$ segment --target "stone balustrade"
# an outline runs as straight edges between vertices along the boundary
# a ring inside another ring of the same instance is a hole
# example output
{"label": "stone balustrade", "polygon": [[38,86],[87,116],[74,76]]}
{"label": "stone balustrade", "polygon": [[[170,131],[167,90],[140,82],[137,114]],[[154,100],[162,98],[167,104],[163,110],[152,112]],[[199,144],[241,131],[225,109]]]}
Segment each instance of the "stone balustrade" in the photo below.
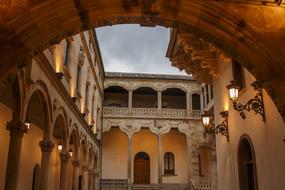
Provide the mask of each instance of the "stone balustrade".
{"label": "stone balustrade", "polygon": [[133,108],[129,109],[129,108],[108,107],[107,107],[103,107],[103,117],[110,118],[159,118],[180,119],[200,119],[201,111],[199,110],[194,110],[190,112],[192,113],[187,113],[187,109],[167,109],[147,108]]}

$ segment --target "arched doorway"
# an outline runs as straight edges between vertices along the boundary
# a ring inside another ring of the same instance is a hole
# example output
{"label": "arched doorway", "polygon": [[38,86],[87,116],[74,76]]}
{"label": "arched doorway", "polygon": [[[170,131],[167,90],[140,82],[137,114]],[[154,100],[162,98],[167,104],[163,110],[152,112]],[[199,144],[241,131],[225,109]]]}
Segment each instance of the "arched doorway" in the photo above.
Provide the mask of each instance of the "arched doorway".
{"label": "arched doorway", "polygon": [[255,156],[254,150],[250,139],[248,136],[245,136],[241,138],[238,149],[238,160],[239,176],[239,180],[240,190],[258,190],[257,179],[256,169]]}
{"label": "arched doorway", "polygon": [[138,153],[137,153],[134,159],[134,183],[137,184],[150,184],[150,159],[148,154],[144,152],[140,152]]}

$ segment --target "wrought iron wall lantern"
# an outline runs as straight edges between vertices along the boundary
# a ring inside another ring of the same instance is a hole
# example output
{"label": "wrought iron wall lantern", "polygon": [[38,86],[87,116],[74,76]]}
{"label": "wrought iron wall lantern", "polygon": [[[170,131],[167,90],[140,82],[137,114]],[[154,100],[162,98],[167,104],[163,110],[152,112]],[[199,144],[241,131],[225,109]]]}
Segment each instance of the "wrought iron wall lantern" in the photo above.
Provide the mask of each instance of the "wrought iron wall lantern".
{"label": "wrought iron wall lantern", "polygon": [[206,133],[211,134],[216,133],[214,134],[218,134],[219,133],[227,138],[227,141],[229,141],[228,123],[228,111],[222,111],[224,112],[220,112],[220,116],[221,115],[223,119],[222,123],[216,126],[213,126],[211,123],[211,115],[207,113],[202,114],[202,121],[204,128],[205,126]]}
{"label": "wrought iron wall lantern", "polygon": [[255,114],[260,114],[262,117],[263,121],[265,121],[264,103],[263,101],[262,86],[256,81],[251,84],[251,85],[257,93],[254,98],[249,100],[245,105],[238,103],[237,102],[239,95],[239,86],[234,83],[236,82],[232,81],[231,80],[231,85],[230,83],[227,87],[229,94],[230,98],[233,102],[233,106],[235,110],[237,110],[242,118],[243,119],[247,118],[244,112],[245,110],[249,112],[249,111],[254,110],[255,112]]}

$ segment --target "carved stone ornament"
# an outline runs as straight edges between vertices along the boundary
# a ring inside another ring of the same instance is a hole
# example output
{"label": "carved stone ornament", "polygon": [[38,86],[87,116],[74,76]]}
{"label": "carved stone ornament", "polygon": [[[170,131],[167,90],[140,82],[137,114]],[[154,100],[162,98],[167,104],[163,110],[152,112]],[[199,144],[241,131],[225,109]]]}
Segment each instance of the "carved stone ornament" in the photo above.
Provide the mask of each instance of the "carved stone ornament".
{"label": "carved stone ornament", "polygon": [[88,173],[88,167],[86,166],[82,166],[82,171],[85,172],[87,171]]}
{"label": "carved stone ornament", "polygon": [[67,163],[70,157],[70,154],[67,152],[62,152],[59,154],[61,162],[63,163]]}
{"label": "carved stone ornament", "polygon": [[80,167],[80,163],[81,165],[80,160],[73,160],[72,163],[73,167]]}
{"label": "carved stone ornament", "polygon": [[54,147],[54,143],[52,141],[48,140],[43,140],[39,142],[39,146],[41,147],[41,151],[44,152],[51,152]]}
{"label": "carved stone ornament", "polygon": [[28,132],[28,128],[23,122],[17,121],[19,122],[8,122],[7,125],[7,130],[11,131],[10,132],[10,136],[16,136],[23,137],[24,133],[27,133]]}

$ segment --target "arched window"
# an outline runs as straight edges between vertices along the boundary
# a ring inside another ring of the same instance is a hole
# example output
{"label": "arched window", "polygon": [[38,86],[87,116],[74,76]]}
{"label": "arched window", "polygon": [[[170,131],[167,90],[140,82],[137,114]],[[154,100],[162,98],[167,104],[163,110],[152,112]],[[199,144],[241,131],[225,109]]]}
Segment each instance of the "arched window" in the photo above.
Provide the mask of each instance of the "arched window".
{"label": "arched window", "polygon": [[238,149],[238,160],[239,176],[239,180],[240,190],[258,190],[257,179],[256,169],[255,156],[253,146],[249,137],[245,136],[241,138]]}
{"label": "arched window", "polygon": [[171,152],[166,152],[164,155],[164,174],[173,174],[175,173],[175,169],[174,164],[175,163],[174,154]]}

